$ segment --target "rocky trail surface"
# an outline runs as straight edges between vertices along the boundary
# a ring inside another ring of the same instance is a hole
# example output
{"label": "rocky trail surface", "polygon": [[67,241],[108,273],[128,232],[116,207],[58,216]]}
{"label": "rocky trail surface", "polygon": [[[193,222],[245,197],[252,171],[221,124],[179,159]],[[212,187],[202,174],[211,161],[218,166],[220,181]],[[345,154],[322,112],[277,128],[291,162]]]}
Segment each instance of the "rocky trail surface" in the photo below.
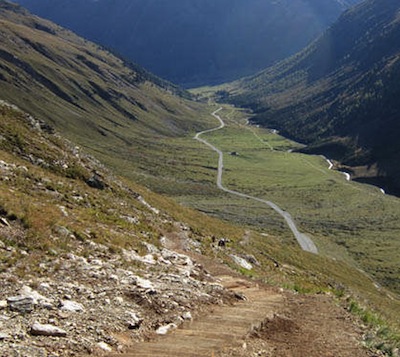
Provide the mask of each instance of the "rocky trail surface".
{"label": "rocky trail surface", "polygon": [[223,286],[234,291],[240,302],[230,305],[224,305],[213,307],[207,315],[201,316],[193,321],[185,323],[171,334],[160,337],[151,342],[144,342],[136,345],[124,356],[140,356],[144,357],[151,356],[211,356],[220,350],[229,346],[239,346],[243,343],[243,339],[252,329],[260,327],[265,318],[272,318],[277,308],[283,301],[283,295],[276,293],[268,292],[256,284],[240,279],[236,279],[231,276],[221,276],[220,281]]}
{"label": "rocky trail surface", "polygon": [[207,267],[208,272],[226,291],[230,291],[234,298],[222,304],[206,306],[176,328],[172,326],[163,333],[155,333],[148,335],[143,341],[131,344],[124,354],[108,354],[107,357],[167,357],[171,356],[194,357],[208,356],[213,357],[254,357],[258,356],[271,357],[377,357],[383,355],[372,352],[363,346],[363,341],[368,332],[365,326],[360,325],[354,317],[328,294],[304,295],[278,288],[244,277],[216,260],[187,250],[185,240],[175,236],[164,241],[166,248],[187,254],[201,266]]}
{"label": "rocky trail surface", "polygon": [[[176,356],[189,357],[212,356],[218,357],[234,356],[238,357],[259,356],[300,357],[326,356],[355,357],[379,356],[370,352],[361,345],[363,329],[355,326],[354,322],[347,312],[334,304],[329,296],[302,296],[272,289],[243,279],[230,276],[220,276],[222,286],[235,292],[240,301],[233,304],[213,307],[204,315],[187,322],[165,335],[160,334],[147,341],[132,345],[127,353],[121,356],[125,357]],[[107,357],[117,357],[121,354],[111,354]]]}

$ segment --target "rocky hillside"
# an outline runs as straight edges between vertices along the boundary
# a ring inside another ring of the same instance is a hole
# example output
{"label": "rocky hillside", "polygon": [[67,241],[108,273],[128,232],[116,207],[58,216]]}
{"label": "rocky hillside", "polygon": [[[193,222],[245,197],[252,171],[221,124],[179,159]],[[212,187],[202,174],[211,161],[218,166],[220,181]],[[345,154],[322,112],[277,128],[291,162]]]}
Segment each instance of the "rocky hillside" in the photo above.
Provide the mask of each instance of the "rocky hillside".
{"label": "rocky hillside", "polygon": [[318,35],[330,24],[350,5],[359,2],[355,0],[289,0],[282,1],[262,0],[194,0],[190,1],[178,0],[161,1],[157,0],[121,0],[117,2],[110,0],[91,1],[87,0],[19,0],[18,2],[40,16],[47,18],[75,31],[85,37],[114,49],[125,56],[141,64],[155,73],[176,83],[191,87],[205,84],[226,82],[255,72],[299,50]]}
{"label": "rocky hillside", "polygon": [[35,356],[59,355],[65,356],[123,349],[131,338],[141,338],[169,324],[179,325],[183,320],[188,320],[205,305],[234,301],[234,296],[226,290],[200,265],[187,256],[170,249],[170,239],[177,236],[188,251],[201,252],[200,241],[206,237],[194,233],[190,227],[149,204],[136,188],[117,179],[93,158],[55,133],[49,126],[5,102],[0,102],[0,192],[0,254],[2,287],[0,294],[0,355]]}
{"label": "rocky hillside", "polygon": [[390,192],[400,194],[400,186],[398,164],[399,104],[397,100],[399,88],[398,84],[400,49],[397,39],[400,35],[399,16],[400,6],[397,0],[378,1],[368,0],[348,11],[320,38],[304,50],[296,55],[254,76],[238,82],[230,87],[231,101],[252,108],[256,114],[254,120],[265,125],[279,128],[285,134],[310,145],[309,151],[324,154],[352,167],[345,168],[355,177],[365,181],[379,184]]}

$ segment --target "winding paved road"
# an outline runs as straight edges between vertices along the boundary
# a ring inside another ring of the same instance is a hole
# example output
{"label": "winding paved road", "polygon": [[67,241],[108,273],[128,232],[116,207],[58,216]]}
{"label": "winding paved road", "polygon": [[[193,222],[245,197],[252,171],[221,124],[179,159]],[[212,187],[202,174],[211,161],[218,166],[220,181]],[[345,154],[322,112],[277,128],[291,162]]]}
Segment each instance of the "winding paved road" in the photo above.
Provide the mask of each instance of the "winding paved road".
{"label": "winding paved road", "polygon": [[305,251],[317,254],[318,252],[317,248],[312,240],[306,235],[300,232],[294,222],[290,214],[282,209],[277,205],[273,202],[249,195],[235,191],[229,189],[223,186],[222,182],[223,168],[223,152],[207,141],[199,136],[204,134],[219,130],[225,127],[225,123],[217,113],[224,108],[219,108],[211,114],[221,123],[218,127],[199,132],[195,135],[194,139],[195,139],[211,148],[213,150],[217,152],[219,156],[218,166],[217,183],[218,188],[225,192],[244,198],[245,198],[263,203],[270,207],[283,217],[299,244],[301,248]]}

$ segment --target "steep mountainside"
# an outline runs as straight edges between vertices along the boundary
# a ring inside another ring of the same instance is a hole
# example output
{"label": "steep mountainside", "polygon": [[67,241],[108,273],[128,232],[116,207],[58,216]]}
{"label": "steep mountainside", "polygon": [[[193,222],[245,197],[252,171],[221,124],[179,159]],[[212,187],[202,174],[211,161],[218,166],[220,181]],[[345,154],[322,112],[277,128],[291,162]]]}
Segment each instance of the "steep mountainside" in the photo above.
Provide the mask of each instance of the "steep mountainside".
{"label": "steep mountainside", "polygon": [[141,162],[142,156],[135,148],[146,146],[148,142],[155,143],[158,136],[176,136],[207,124],[201,122],[200,105],[186,99],[189,95],[177,87],[150,74],[138,66],[127,63],[96,45],[85,40],[49,22],[33,16],[18,6],[0,0],[0,98],[15,104],[57,128],[76,143],[90,149],[107,162],[115,162],[117,157],[123,162],[128,159],[137,166],[146,164]]}
{"label": "steep mountainside", "polygon": [[187,86],[226,82],[255,72],[274,62],[298,51],[336,19],[343,10],[359,0],[285,0],[281,1],[267,0],[140,0],[102,0],[98,1],[82,0],[19,0],[18,2],[38,14],[69,28],[90,39],[114,49],[157,74],[174,82]]}
{"label": "steep mountainside", "polygon": [[[400,73],[400,2],[393,0],[376,1],[369,0],[348,11],[321,37],[300,53],[256,75],[237,82],[228,88],[230,100],[238,104],[250,107],[257,113],[254,120],[265,125],[279,128],[285,134],[311,145],[310,151],[324,154],[354,168],[350,170],[354,177],[361,177],[369,182],[378,183],[394,193],[400,194],[400,176],[398,155],[400,148],[398,137],[400,133],[400,105],[398,99],[400,92],[399,79]],[[227,93],[221,93],[225,98]]]}

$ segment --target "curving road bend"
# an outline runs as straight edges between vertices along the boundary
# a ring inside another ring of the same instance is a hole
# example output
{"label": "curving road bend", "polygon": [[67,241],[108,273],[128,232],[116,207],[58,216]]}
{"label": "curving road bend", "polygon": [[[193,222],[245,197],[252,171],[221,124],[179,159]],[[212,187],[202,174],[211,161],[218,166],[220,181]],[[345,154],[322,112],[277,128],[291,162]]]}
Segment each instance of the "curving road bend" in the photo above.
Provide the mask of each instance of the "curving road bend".
{"label": "curving road bend", "polygon": [[317,248],[312,240],[306,235],[300,232],[294,222],[290,214],[282,209],[277,205],[273,202],[249,195],[228,189],[222,185],[223,165],[223,152],[207,141],[199,136],[204,134],[219,130],[225,127],[225,123],[217,113],[223,109],[222,106],[211,114],[221,123],[218,127],[199,132],[195,135],[194,139],[200,142],[209,147],[213,150],[218,153],[219,157],[218,163],[217,186],[220,190],[240,197],[245,198],[263,203],[270,207],[283,217],[293,234],[300,246],[303,250],[312,253],[317,254],[318,252]]}

